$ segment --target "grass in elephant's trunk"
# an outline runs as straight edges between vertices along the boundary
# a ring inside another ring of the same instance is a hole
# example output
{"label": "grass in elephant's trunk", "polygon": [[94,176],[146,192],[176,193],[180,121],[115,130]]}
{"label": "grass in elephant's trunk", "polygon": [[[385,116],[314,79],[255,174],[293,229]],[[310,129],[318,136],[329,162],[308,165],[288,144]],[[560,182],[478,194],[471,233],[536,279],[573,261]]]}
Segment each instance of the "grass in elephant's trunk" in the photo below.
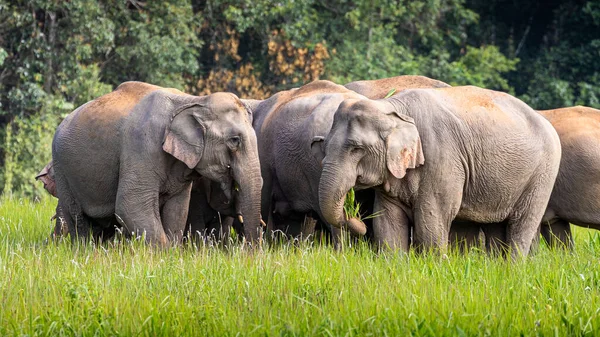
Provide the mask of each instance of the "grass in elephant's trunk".
{"label": "grass in elephant's trunk", "polygon": [[374,218],[381,215],[381,211],[369,215],[363,216],[365,215],[360,213],[361,207],[361,202],[356,201],[354,188],[352,188],[346,195],[344,203],[344,211],[347,219],[351,219],[353,218],[357,219],[361,221],[369,219]]}

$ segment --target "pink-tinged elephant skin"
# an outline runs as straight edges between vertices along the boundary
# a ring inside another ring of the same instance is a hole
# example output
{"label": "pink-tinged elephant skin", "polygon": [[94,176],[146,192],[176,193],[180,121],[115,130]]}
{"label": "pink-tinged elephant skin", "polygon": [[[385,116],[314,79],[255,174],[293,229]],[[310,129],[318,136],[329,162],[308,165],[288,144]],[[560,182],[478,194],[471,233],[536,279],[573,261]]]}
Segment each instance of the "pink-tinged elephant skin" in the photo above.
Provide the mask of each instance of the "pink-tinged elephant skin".
{"label": "pink-tinged elephant skin", "polygon": [[600,230],[600,110],[581,106],[577,106],[558,109],[538,111],[539,113],[548,119],[553,125],[561,140],[562,154],[560,168],[544,220],[541,227],[542,236],[552,245],[561,244],[571,247],[572,241],[570,223],[576,225]]}
{"label": "pink-tinged elephant skin", "polygon": [[122,226],[124,235],[142,238],[150,244],[162,247],[180,243],[185,230],[193,181],[201,177],[218,182],[230,197],[236,214],[243,220],[244,236],[253,246],[260,244],[262,229],[260,221],[260,193],[262,185],[255,132],[252,128],[252,113],[243,100],[230,93],[216,93],[205,96],[192,96],[175,89],[164,88],[141,82],[125,82],[112,92],[83,105],[68,115],[58,127],[53,140],[52,153],[57,194],[60,206],[65,210],[65,219],[72,239],[84,239],[114,227],[115,220]]}
{"label": "pink-tinged elephant skin", "polygon": [[343,220],[343,200],[349,189],[376,188],[374,212],[382,214],[373,220],[374,234],[382,245],[397,249],[408,249],[410,243],[419,250],[437,249],[444,250],[448,243],[452,220],[482,223],[503,223],[512,258],[527,255],[547,206],[559,168],[561,151],[558,135],[550,123],[523,102],[507,94],[471,86],[428,89],[406,89],[386,99],[374,100],[348,99],[341,103],[335,115],[331,129],[324,143],[325,154],[319,188],[320,207],[325,219],[332,225]]}
{"label": "pink-tinged elephant skin", "polygon": [[[560,138],[562,153],[559,171],[554,186],[540,229],[542,236],[551,247],[558,247],[573,248],[570,224],[600,230],[600,174],[600,110],[581,106],[576,106],[557,109],[537,111],[551,123]],[[478,235],[481,226],[477,224],[453,224],[454,238],[471,242],[468,238]],[[506,233],[501,228],[491,232],[485,232],[486,246],[491,248],[505,237]]]}
{"label": "pink-tinged elephant skin", "polygon": [[[327,135],[330,129],[334,114],[339,104],[346,98],[365,98],[343,86],[327,81],[315,81],[298,88],[279,92],[258,105],[255,109],[253,126],[257,134],[262,174],[264,182],[261,206],[263,217],[267,222],[269,237],[279,232],[291,237],[300,237],[312,234],[316,226],[315,220],[323,219],[319,207],[318,186],[321,173],[322,141]],[[363,223],[350,221],[331,227],[324,223],[320,224],[332,231],[334,245],[338,246],[340,231],[338,227],[347,227],[351,231],[359,235],[364,234],[365,227]]]}

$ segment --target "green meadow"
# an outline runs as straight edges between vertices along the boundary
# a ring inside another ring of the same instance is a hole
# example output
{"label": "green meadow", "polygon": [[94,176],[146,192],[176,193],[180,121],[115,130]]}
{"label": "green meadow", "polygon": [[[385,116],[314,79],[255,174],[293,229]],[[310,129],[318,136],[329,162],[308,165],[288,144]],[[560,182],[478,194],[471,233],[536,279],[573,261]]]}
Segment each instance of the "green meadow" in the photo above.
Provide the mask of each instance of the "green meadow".
{"label": "green meadow", "polygon": [[228,248],[191,246],[161,250],[154,249],[139,242],[121,242],[99,245],[74,246],[69,242],[47,243],[56,200],[47,198],[39,202],[4,197],[0,202],[0,336],[339,336],[569,336],[600,335],[600,237],[597,232],[579,228],[575,230],[575,252],[551,251],[542,244],[537,254],[517,263],[490,257],[475,248],[466,254],[451,252],[447,255],[375,253],[366,245],[345,246],[341,252],[315,242],[269,246],[258,252],[250,253],[234,243]]}

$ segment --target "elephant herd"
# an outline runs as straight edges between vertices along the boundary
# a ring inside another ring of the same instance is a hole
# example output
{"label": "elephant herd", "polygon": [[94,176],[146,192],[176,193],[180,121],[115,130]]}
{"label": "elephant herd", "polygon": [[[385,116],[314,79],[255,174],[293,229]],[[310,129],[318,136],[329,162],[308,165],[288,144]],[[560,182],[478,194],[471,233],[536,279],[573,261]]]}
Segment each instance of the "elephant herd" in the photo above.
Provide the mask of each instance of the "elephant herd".
{"label": "elephant herd", "polygon": [[[87,103],[70,113],[57,128],[52,145],[52,161],[37,175],[49,192],[58,198],[55,235],[70,234],[72,239],[108,240],[119,230],[127,236],[144,238],[150,245],[165,246],[179,243],[186,238],[203,238],[212,235],[225,240],[233,226],[249,245],[260,245],[264,231],[293,237],[308,236],[319,227],[329,232],[336,247],[344,229],[356,236],[366,236],[378,249],[409,250],[445,249],[449,243],[478,244],[483,235],[489,251],[510,252],[513,258],[528,254],[540,232],[549,243],[572,246],[570,223],[600,230],[600,111],[585,106],[537,112],[512,95],[472,86],[455,87],[421,76],[399,76],[385,79],[338,84],[321,80],[275,94],[266,100],[241,99],[229,92],[197,96],[140,82],[125,82],[112,92]],[[343,211],[347,192],[354,189],[363,211],[376,215],[364,221]]]}

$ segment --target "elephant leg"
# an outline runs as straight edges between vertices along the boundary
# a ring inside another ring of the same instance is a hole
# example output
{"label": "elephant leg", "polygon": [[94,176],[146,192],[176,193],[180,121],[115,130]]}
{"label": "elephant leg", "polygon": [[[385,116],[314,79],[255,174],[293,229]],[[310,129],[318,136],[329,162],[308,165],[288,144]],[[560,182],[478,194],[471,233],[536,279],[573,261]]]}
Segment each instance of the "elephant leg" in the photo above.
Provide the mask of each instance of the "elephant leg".
{"label": "elephant leg", "polygon": [[270,229],[272,228],[272,209],[271,205],[273,200],[273,178],[270,170],[267,166],[267,168],[261,170],[261,174],[263,179],[263,186],[261,192],[261,216],[263,220],[267,222],[267,233],[271,233]]}
{"label": "elephant leg", "polygon": [[500,255],[504,255],[508,249],[507,240],[507,236],[506,232],[507,224],[508,223],[504,222],[499,223],[484,224],[481,229],[485,235],[485,241],[486,251],[491,255],[495,256]]}
{"label": "elephant leg", "polygon": [[511,249],[510,253],[513,260],[519,259],[528,255],[534,238],[539,234],[540,228],[540,224],[546,211],[555,181],[555,176],[549,167],[543,166],[539,174],[532,175],[532,179],[529,183],[529,188],[525,190],[521,196],[517,201],[512,212],[507,219],[507,228],[506,233],[507,237],[507,241]]}
{"label": "elephant leg", "polygon": [[232,228],[234,220],[233,217],[224,217],[216,216],[213,221],[209,222],[206,227],[205,237],[210,238],[216,242],[221,242],[225,243],[229,241],[231,228]]}
{"label": "elephant leg", "polygon": [[113,218],[107,218],[105,219],[96,219],[92,221],[92,236],[95,242],[99,243],[110,240],[115,237],[116,233],[115,223]]}
{"label": "elephant leg", "polygon": [[63,209],[59,203],[56,208],[56,213],[54,217],[55,221],[55,224],[54,229],[52,235],[52,239],[56,240],[61,237],[65,237],[69,234],[69,230],[68,226],[66,222],[65,215]]}
{"label": "elephant leg", "polygon": [[373,219],[373,238],[375,243],[379,250],[388,249],[395,251],[402,251],[407,252],[410,246],[410,222],[406,214],[399,205],[390,198],[377,191],[374,198],[374,213],[379,215]]}
{"label": "elephant leg", "polygon": [[59,198],[57,209],[57,222],[55,226],[55,230],[61,230],[63,225],[65,224],[71,237],[72,243],[89,239],[91,232],[90,223],[88,217],[84,215],[81,207],[78,202],[74,198],[66,178],[60,172],[60,170],[55,170],[55,177],[58,200]]}
{"label": "elephant leg", "polygon": [[131,235],[135,238],[145,237],[146,242],[155,246],[166,247],[169,241],[162,225],[159,210],[159,193],[150,188],[139,185],[139,179],[122,177],[119,186],[117,193],[115,212],[115,216],[127,235]]}
{"label": "elephant leg", "polygon": [[[535,236],[539,234],[539,228],[546,206],[548,198],[543,198],[537,194],[537,200],[533,200],[528,206],[525,202],[517,203],[519,205],[525,205],[529,207],[519,210],[508,219],[508,224],[506,230],[506,234],[507,242],[510,246],[512,259],[515,260],[528,255]],[[548,191],[547,196],[549,197],[551,191]]]}
{"label": "elephant leg", "polygon": [[449,242],[452,247],[458,247],[461,252],[465,252],[473,247],[477,247],[479,243],[479,237],[481,224],[463,220],[454,220],[452,223],[449,236]]}
{"label": "elephant leg", "polygon": [[186,224],[185,236],[192,242],[198,243],[198,239],[202,236],[205,231],[206,227],[205,218],[205,210],[208,205],[206,201],[206,197],[204,193],[193,187],[190,196],[190,203],[188,209],[188,214]]}
{"label": "elephant leg", "polygon": [[554,221],[546,223],[542,223],[540,228],[542,236],[551,248],[562,247],[562,248],[573,249],[573,241],[571,233],[570,223],[562,219],[558,219]]}
{"label": "elephant leg", "polygon": [[343,229],[333,226],[329,226],[331,235],[331,241],[333,246],[336,251],[341,251],[343,247],[344,237],[344,233],[345,233]]}
{"label": "elephant leg", "polygon": [[176,244],[181,243],[186,224],[190,202],[190,194],[192,186],[191,182],[180,191],[169,198],[164,204],[161,210],[161,218],[164,231],[171,242]]}
{"label": "elephant leg", "polygon": [[75,201],[69,198],[63,198],[63,200],[70,200],[71,202],[67,204],[59,202],[59,206],[64,210],[66,209],[67,211],[63,213],[65,221],[67,225],[71,239],[73,243],[78,240],[81,241],[85,241],[89,239],[91,234],[91,225],[89,220],[87,216],[85,216],[80,207]]}
{"label": "elephant leg", "polygon": [[286,241],[290,239],[298,238],[301,234],[301,230],[304,219],[304,215],[293,212],[288,212],[284,215],[277,213],[273,214],[273,218],[274,222],[273,226],[273,230],[270,236],[276,241]]}
{"label": "elephant leg", "polygon": [[[444,254],[447,250],[449,239],[448,238],[452,222],[456,216],[460,207],[461,202],[460,198],[451,198],[452,195],[459,195],[455,191],[460,191],[462,187],[455,186],[454,190],[451,185],[447,185],[448,188],[434,192],[424,193],[420,196],[413,208],[413,216],[414,220],[413,233],[413,245],[419,251],[424,251],[435,250]],[[430,191],[436,191],[432,187]]]}
{"label": "elephant leg", "polygon": [[301,239],[306,239],[314,235],[317,222],[317,219],[314,218],[310,215],[305,215],[304,220],[301,227],[300,235]]}
{"label": "elephant leg", "polygon": [[218,229],[218,239],[219,241],[224,243],[228,243],[230,239],[231,230],[233,226],[234,218],[232,217],[222,217],[221,220],[220,225]]}

